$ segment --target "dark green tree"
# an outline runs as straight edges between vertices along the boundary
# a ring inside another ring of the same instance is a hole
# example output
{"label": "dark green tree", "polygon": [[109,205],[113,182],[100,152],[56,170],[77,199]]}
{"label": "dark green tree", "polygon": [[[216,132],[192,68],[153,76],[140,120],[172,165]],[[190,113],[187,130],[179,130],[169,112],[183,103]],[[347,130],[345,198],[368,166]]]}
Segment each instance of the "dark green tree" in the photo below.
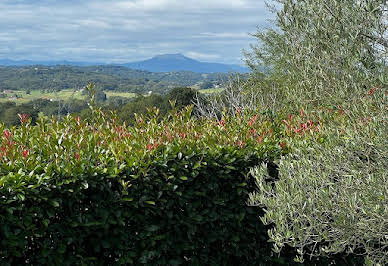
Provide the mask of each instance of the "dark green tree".
{"label": "dark green tree", "polygon": [[[196,97],[197,93],[196,91],[190,88],[186,87],[179,87],[172,89],[166,96],[167,103],[169,106],[169,101],[175,101],[175,106],[178,110],[184,107],[192,104]],[[169,108],[169,107],[170,106],[166,107]]]}

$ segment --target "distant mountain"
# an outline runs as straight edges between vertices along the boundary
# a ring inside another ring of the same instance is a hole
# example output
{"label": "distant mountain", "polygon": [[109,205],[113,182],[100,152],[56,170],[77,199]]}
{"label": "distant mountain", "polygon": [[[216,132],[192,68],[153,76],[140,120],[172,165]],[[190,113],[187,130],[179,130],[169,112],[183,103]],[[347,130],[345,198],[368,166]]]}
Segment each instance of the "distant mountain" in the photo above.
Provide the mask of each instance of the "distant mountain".
{"label": "distant mountain", "polygon": [[[197,73],[225,73],[234,72],[245,73],[250,72],[248,68],[238,65],[202,62],[189,58],[181,54],[165,54],[163,55],[159,55],[147,60],[135,62],[131,62],[122,64],[111,64],[118,66],[124,66],[128,68],[153,72],[168,72],[189,71]],[[0,59],[0,66],[31,66],[35,65],[54,66],[58,65],[79,66],[85,66],[108,65],[104,63],[88,62],[77,62],[62,60],[64,61],[40,61],[24,60],[18,61],[7,59]]]}
{"label": "distant mountain", "polygon": [[159,55],[147,60],[129,63],[123,64],[122,65],[130,68],[142,70],[146,70],[152,72],[165,72],[186,71],[190,71],[200,73],[219,73],[238,72],[245,73],[249,71],[248,68],[237,65],[233,65],[216,63],[201,62],[187,57],[181,54],[165,54],[163,55]]}

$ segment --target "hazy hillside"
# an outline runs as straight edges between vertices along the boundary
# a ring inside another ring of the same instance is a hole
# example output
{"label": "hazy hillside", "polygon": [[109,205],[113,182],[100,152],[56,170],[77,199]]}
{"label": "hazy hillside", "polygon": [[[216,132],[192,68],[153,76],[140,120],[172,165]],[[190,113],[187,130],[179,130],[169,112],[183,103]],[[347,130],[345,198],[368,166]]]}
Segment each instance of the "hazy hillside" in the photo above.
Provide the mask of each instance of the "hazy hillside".
{"label": "hazy hillside", "polygon": [[167,54],[163,55],[159,55],[147,60],[136,62],[124,64],[126,66],[130,68],[137,69],[146,70],[154,72],[179,71],[190,71],[200,73],[212,73],[219,72],[223,73],[236,72],[244,73],[248,72],[248,68],[237,65],[233,65],[214,63],[201,62],[187,57],[181,54]]}

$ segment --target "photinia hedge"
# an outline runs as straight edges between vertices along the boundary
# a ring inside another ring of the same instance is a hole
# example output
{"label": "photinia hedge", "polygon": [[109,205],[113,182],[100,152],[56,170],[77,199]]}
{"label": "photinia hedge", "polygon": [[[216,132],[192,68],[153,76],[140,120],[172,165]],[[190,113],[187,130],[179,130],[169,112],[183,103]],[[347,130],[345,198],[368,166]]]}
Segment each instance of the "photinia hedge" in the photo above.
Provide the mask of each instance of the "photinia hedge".
{"label": "photinia hedge", "polygon": [[98,110],[94,110],[94,121],[83,121],[77,117],[68,116],[61,121],[41,117],[33,127],[25,116],[20,116],[22,126],[10,128],[0,125],[0,234],[0,265],[42,264],[57,265],[80,265],[135,264],[170,265],[189,264],[193,265],[276,264],[287,264],[292,262],[294,250],[285,251],[282,256],[273,254],[267,235],[268,226],[264,226],[258,219],[265,213],[261,209],[247,206],[248,194],[255,189],[254,179],[247,175],[253,166],[266,162],[270,167],[269,171],[274,179],[277,173],[274,160],[288,151],[286,139],[307,133],[315,138],[319,138],[311,123],[299,123],[297,129],[285,125],[282,119],[273,119],[259,112],[252,114],[238,114],[234,117],[224,117],[219,121],[191,118],[191,107],[180,113],[173,113],[158,122],[156,109],[148,119],[137,117],[136,125],[132,127],[118,124],[115,120]]}

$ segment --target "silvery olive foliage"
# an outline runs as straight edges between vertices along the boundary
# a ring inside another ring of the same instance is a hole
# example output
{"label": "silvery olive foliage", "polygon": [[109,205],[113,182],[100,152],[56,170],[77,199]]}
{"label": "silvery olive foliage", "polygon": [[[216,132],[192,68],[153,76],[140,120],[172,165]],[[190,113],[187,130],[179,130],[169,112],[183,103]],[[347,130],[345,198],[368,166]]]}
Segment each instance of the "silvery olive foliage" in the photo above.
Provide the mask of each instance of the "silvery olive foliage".
{"label": "silvery olive foliage", "polygon": [[[282,96],[281,111],[290,110],[292,105],[300,106],[313,112],[320,123],[320,133],[324,136],[317,141],[303,138],[289,140],[290,153],[279,161],[279,180],[268,179],[266,165],[257,166],[251,173],[256,178],[258,190],[250,195],[249,204],[264,207],[267,213],[261,218],[264,223],[274,225],[268,233],[276,251],[287,245],[297,247],[299,255],[295,261],[302,261],[308,256],[328,256],[341,253],[365,255],[365,264],[388,265],[388,80],[388,2],[384,0],[343,0],[274,0],[273,10],[276,14],[276,28],[255,33],[259,43],[246,53],[248,63],[256,75],[261,72],[258,66],[267,66],[268,73],[263,73],[265,81],[274,83],[272,92]],[[340,110],[339,118],[328,118],[324,112],[331,111],[332,106]]]}
{"label": "silvery olive foliage", "polygon": [[346,99],[350,93],[374,86],[387,85],[388,42],[388,5],[386,0],[273,0],[274,5],[270,7],[276,15],[275,26],[264,31],[260,30],[254,34],[259,44],[251,46],[252,50],[246,53],[247,63],[255,72],[259,72],[263,66],[277,77],[279,84],[289,92],[288,96],[299,100],[303,98],[318,102],[325,101],[336,101]]}
{"label": "silvery olive foliage", "polygon": [[313,142],[305,140],[299,140],[290,141],[293,152],[286,156],[282,157],[279,163],[279,180],[269,181],[266,165],[261,165],[252,170],[252,174],[255,178],[259,189],[250,195],[249,204],[266,208],[266,214],[261,218],[264,224],[273,224],[274,226],[269,232],[269,237],[274,243],[274,251],[280,251],[286,244],[297,248],[299,255],[295,260],[303,261],[303,255],[320,256],[328,256],[339,253],[359,254],[366,256],[366,262],[377,265],[388,265],[388,114],[388,97],[380,94],[379,104],[364,106],[358,103],[357,107],[364,107],[363,112],[372,116],[363,118],[356,111],[350,112],[337,121],[322,127],[321,131],[325,137],[324,143]]}

